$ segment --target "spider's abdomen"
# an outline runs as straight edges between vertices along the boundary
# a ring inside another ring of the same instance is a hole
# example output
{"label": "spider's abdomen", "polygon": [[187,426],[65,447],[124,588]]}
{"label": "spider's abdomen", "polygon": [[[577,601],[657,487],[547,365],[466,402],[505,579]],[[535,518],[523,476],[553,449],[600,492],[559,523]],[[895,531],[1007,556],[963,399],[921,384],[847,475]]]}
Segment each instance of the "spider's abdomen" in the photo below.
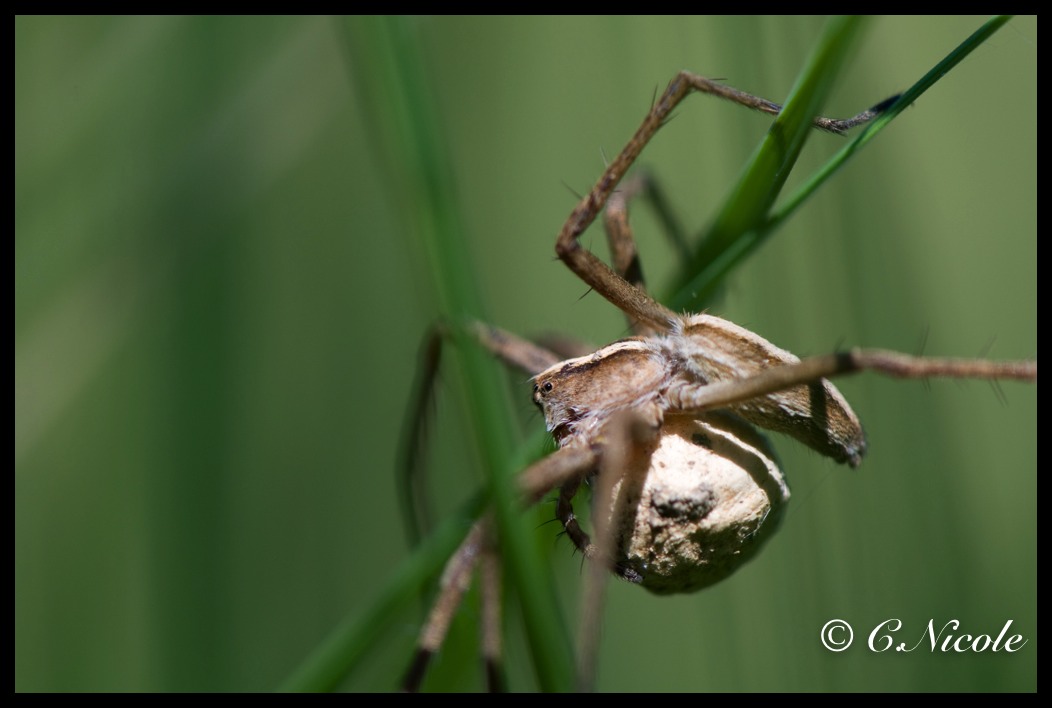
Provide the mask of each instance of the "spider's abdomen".
{"label": "spider's abdomen", "polygon": [[[823,455],[854,467],[859,464],[866,448],[865,436],[858,418],[837,388],[827,380],[821,379],[812,383],[796,386],[727,406],[733,411],[755,425],[792,436]],[[758,335],[727,320],[709,315],[684,316],[678,331],[667,337],[654,339],[669,358],[674,358],[678,366],[675,376],[678,385],[686,386],[747,378],[774,367],[799,363],[800,359],[791,353],[774,345]]]}

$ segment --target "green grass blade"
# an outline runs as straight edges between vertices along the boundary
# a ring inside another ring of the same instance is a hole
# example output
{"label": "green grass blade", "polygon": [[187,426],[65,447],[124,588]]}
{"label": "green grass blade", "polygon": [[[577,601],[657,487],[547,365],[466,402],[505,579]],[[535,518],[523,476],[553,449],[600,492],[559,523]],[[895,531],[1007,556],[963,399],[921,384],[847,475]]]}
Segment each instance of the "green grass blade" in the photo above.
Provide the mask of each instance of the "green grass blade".
{"label": "green grass blade", "polygon": [[[848,144],[839,151],[776,210],[764,226],[762,232],[764,236],[775,230],[788,218],[823,184],[845,164],[847,160],[884,130],[894,119],[965,58],[1012,18],[1009,14],[993,17],[952,51],[903,94],[886,112],[869,124]],[[762,242],[762,238],[757,241],[757,245]]]}
{"label": "green grass blade", "polygon": [[[380,147],[385,163],[391,165],[396,184],[393,193],[403,196],[415,239],[413,244],[426,254],[443,314],[454,320],[464,316],[485,319],[470,253],[464,238],[465,226],[458,210],[451,165],[437,115],[410,22],[401,18],[360,18],[348,22],[348,41],[357,90],[361,91],[372,122],[382,136]],[[510,424],[504,390],[496,362],[469,342],[461,340],[457,355],[465,375],[466,399],[481,455],[486,466],[507,574],[519,590],[527,634],[539,685],[545,690],[568,690],[572,684],[572,650],[553,586],[518,503],[512,476],[517,470],[512,461],[516,435]]]}
{"label": "green grass blade", "polygon": [[[784,116],[795,106],[800,94],[795,91],[756,155],[741,182],[724,207],[695,256],[688,275],[673,302],[675,309],[700,309],[734,268],[754,252],[791,215],[854,154],[873,139],[907,107],[1010,20],[1011,16],[994,16],[931,69],[882,115],[869,124],[768,217],[753,209],[769,209],[792,167],[795,156],[787,153],[785,163],[778,163],[777,157],[765,154],[768,150],[778,150],[778,126]],[[850,26],[836,25],[829,28],[798,84],[798,91],[805,86],[828,85],[810,73],[821,71],[823,76],[830,75],[844,55],[843,43],[854,30]],[[776,174],[772,167],[779,164],[785,169],[784,174]],[[801,129],[799,122],[794,121],[795,129]],[[761,191],[765,183],[771,191]]]}
{"label": "green grass blade", "polygon": [[461,513],[439,525],[398,569],[375,601],[364,610],[360,610],[347,617],[282,684],[278,690],[285,692],[322,692],[335,690],[386,635],[402,610],[416,599],[463,539],[473,520],[481,512],[483,496],[477,495]]}
{"label": "green grass blade", "polygon": [[819,114],[835,78],[860,30],[862,21],[856,17],[832,19],[827,25],[781,112],[747,165],[743,175],[723,206],[680,281],[687,283],[670,304],[677,310],[698,309],[737,262],[758,227],[762,225],[810,134],[812,117]]}

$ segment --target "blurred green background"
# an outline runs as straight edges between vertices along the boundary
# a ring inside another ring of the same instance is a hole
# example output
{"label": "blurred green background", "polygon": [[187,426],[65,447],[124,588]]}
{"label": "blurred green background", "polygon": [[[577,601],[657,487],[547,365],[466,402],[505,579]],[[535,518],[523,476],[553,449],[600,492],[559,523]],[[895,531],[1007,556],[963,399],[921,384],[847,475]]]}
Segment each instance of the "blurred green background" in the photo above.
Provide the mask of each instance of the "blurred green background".
{"label": "blurred green background", "polygon": [[[355,48],[345,20],[314,18],[17,18],[15,25],[16,317],[15,690],[267,690],[277,687],[341,620],[365,613],[409,553],[399,516],[393,467],[422,334],[439,314],[427,264],[408,232],[407,205],[393,185],[355,86]],[[728,581],[699,595],[658,599],[622,582],[609,585],[597,686],[603,690],[1034,690],[1037,682],[1036,386],[920,383],[865,376],[841,384],[867,428],[871,452],[859,471],[844,470],[784,439],[775,440],[794,491],[782,531],[762,554]],[[950,356],[1036,357],[1036,18],[1016,18],[933,88],[827,185],[729,283],[715,311],[801,355],[861,344]],[[823,22],[814,18],[423,18],[410,21],[438,103],[475,270],[491,321],[523,334],[562,329],[599,344],[624,335],[624,321],[553,258],[554,236],[575,202],[634,131],[654,96],[683,67],[779,101],[787,93]],[[691,97],[644,155],[688,226],[699,228],[710,218],[770,120],[703,97]],[[827,114],[847,115],[909,86],[981,24],[982,17],[874,18],[830,98]],[[481,484],[450,356],[429,453],[435,507],[449,514]],[[1017,654],[870,653],[864,646],[869,629],[891,617],[904,621],[899,639],[913,646],[929,621],[961,620],[961,632],[997,634],[1007,620],[1028,642]],[[345,689],[390,691],[408,662],[422,613],[415,603],[390,627]],[[474,689],[482,686],[474,654],[477,608],[469,602],[429,679],[430,689]],[[581,577],[579,562],[551,524],[538,529],[572,624]],[[673,253],[644,209],[637,209],[637,232],[648,278],[659,291],[674,271]],[[534,687],[519,626],[509,617],[508,674],[513,689]],[[855,645],[839,655],[821,648],[818,629],[835,617],[855,625]],[[841,137],[813,135],[789,189],[843,144]],[[510,377],[509,410],[529,433],[541,426],[520,377]],[[593,228],[583,241],[605,256],[600,230]]]}

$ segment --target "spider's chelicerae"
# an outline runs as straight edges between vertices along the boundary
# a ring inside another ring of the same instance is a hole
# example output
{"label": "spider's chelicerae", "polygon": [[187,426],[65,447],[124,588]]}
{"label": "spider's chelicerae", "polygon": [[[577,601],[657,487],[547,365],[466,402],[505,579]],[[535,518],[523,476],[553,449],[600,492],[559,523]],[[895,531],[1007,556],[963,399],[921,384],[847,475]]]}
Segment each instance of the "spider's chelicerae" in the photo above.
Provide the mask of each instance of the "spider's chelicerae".
{"label": "spider's chelicerae", "polygon": [[[858,466],[867,448],[860,422],[843,396],[826,378],[868,369],[896,377],[922,378],[939,376],[1036,381],[1037,362],[924,358],[880,350],[852,350],[802,360],[738,325],[708,314],[677,314],[646,294],[627,216],[628,201],[654,187],[642,176],[621,180],[676,105],[688,94],[697,90],[775,115],[781,108],[776,104],[687,72],[679,73],[655,103],[638,130],[567,219],[556,241],[557,256],[583,281],[625,314],[634,335],[588,353],[565,339],[546,348],[480,322],[463,326],[484,348],[531,376],[533,401],[540,409],[559,449],[522,471],[518,479],[523,502],[531,505],[557,489],[556,516],[577,549],[596,566],[659,594],[690,592],[721,581],[754,555],[775,530],[790,493],[773,451],[753,425],[787,434],[838,463]],[[439,597],[421,633],[419,651],[405,678],[405,689],[417,689],[430,658],[439,650],[453,614],[481,558],[484,651],[492,686],[499,686],[495,545],[489,517],[483,514],[447,564]],[[415,408],[416,436],[432,387],[446,324],[432,332]],[[580,245],[579,236],[602,212],[614,264],[610,267]],[[815,128],[839,134],[867,122],[894,105],[894,97],[848,120],[814,119]],[[585,480],[593,485],[594,536],[585,532],[573,511],[573,497]]]}

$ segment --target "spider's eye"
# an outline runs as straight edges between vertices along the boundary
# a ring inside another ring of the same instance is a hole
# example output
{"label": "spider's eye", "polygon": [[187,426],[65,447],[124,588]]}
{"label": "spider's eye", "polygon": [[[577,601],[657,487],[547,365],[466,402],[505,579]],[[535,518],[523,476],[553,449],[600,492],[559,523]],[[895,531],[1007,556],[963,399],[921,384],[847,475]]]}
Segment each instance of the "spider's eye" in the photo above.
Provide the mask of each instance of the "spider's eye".
{"label": "spider's eye", "polygon": [[551,392],[553,388],[553,384],[550,382],[546,382],[543,387],[544,392]]}

